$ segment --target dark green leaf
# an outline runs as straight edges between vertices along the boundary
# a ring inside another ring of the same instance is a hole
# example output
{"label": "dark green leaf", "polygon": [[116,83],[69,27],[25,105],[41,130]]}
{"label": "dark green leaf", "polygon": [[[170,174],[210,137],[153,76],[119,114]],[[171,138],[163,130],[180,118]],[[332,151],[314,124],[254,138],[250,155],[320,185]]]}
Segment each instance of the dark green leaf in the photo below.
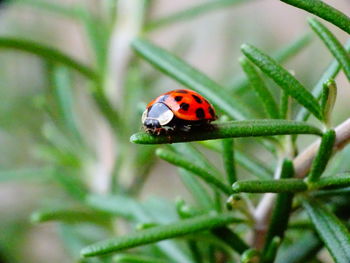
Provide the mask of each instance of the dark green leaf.
{"label": "dark green leaf", "polygon": [[204,96],[216,107],[221,110],[229,116],[235,119],[241,120],[246,118],[245,110],[239,105],[241,104],[239,100],[232,97],[225,89],[202,73],[189,65],[184,61],[163,49],[143,39],[139,39],[134,41],[132,45],[136,52],[154,66],[164,73],[177,81],[187,87],[198,92]]}
{"label": "dark green leaf", "polygon": [[175,135],[170,135],[154,136],[144,132],[137,133],[131,136],[130,141],[134,143],[143,144],[158,144],[182,142],[197,141],[227,138],[248,137],[268,136],[290,134],[310,134],[321,135],[322,133],[319,129],[304,122],[299,122],[283,120],[248,120],[246,121],[233,121],[215,124],[212,129],[192,131],[190,133],[186,132],[179,133]]}
{"label": "dark green leaf", "polygon": [[81,254],[82,256],[87,257],[102,255],[109,253],[116,252],[126,249],[148,244],[167,239],[173,238],[211,229],[227,225],[228,224],[241,222],[241,220],[236,218],[231,212],[218,215],[205,215],[183,220],[167,225],[159,226],[137,232],[124,236],[98,242],[82,249]]}
{"label": "dark green leaf", "polygon": [[317,181],[318,178],[320,178],[325,169],[333,151],[333,146],[335,141],[336,135],[335,131],[333,130],[329,130],[323,135],[319,149],[317,154],[315,158],[312,163],[311,170],[307,178],[308,183],[309,182],[313,182]]}
{"label": "dark green leaf", "polygon": [[281,1],[307,11],[320,17],[326,20],[342,29],[349,34],[350,34],[350,19],[348,16],[336,9],[331,6],[320,0],[281,0]]}
{"label": "dark green leaf", "polygon": [[329,29],[316,19],[314,18],[310,18],[309,23],[311,27],[321,39],[325,44],[333,55],[337,60],[342,67],[349,81],[350,81],[350,56],[346,50],[339,41],[329,30]]}
{"label": "dark green leaf", "polygon": [[[274,237],[279,237],[281,242],[283,240],[284,234],[287,228],[289,219],[289,215],[291,214],[292,207],[293,193],[281,193],[278,194],[272,214],[267,234],[265,242],[263,257],[264,259],[266,258],[265,262],[269,262],[272,260],[267,260],[266,254],[267,254],[272,241]],[[294,169],[292,161],[288,160],[284,160],[281,170],[280,179],[286,179],[294,177]]]}
{"label": "dark green leaf", "polygon": [[337,175],[324,177],[312,183],[309,183],[309,188],[314,189],[326,188],[330,187],[334,188],[337,187],[345,187],[350,186],[350,174],[348,173],[345,173]]}
{"label": "dark green leaf", "polygon": [[[284,47],[279,50],[278,50],[272,54],[272,58],[274,58],[277,62],[282,63],[293,57],[304,48],[311,42],[311,38],[309,34],[306,34]],[[238,77],[233,82],[230,86],[232,86],[231,88],[236,94],[240,94],[241,92],[248,91],[249,83],[248,84],[248,79],[242,73],[242,76]]]}
{"label": "dark green leaf", "polygon": [[269,116],[270,117],[276,119],[280,118],[279,117],[279,112],[277,104],[271,93],[265,84],[263,80],[256,69],[254,67],[249,61],[245,59],[241,59],[240,62],[241,65],[248,78],[250,85],[255,91],[260,99],[263,105],[265,110]]}
{"label": "dark green leaf", "polygon": [[[319,97],[322,91],[324,83],[325,83],[331,79],[335,79],[338,74],[339,74],[341,67],[337,61],[338,60],[333,60],[322,75],[318,82],[317,83],[314,87],[312,91],[312,93],[315,97]],[[296,120],[299,121],[306,121],[310,115],[309,112],[304,108],[302,106],[296,115]],[[350,48],[350,41],[349,41],[345,44],[345,48],[349,54]]]}
{"label": "dark green leaf", "polygon": [[277,180],[256,180],[238,181],[232,185],[233,192],[237,193],[241,192],[256,193],[285,193],[302,192],[308,190],[307,184],[303,180],[299,179],[281,179]]}
{"label": "dark green leaf", "polygon": [[223,158],[224,166],[228,180],[229,183],[232,184],[236,181],[236,171],[235,166],[234,147],[234,140],[232,139],[224,139],[222,142],[223,154],[222,152]]}
{"label": "dark green leaf", "polygon": [[310,259],[315,257],[318,251],[322,248],[322,244],[318,237],[313,233],[307,233],[298,238],[293,244],[285,249],[283,253],[278,253],[276,263],[302,263],[309,262]]}
{"label": "dark green leaf", "polygon": [[279,236],[275,236],[268,244],[268,246],[265,253],[264,252],[262,263],[274,263],[275,261],[276,256],[281,243],[281,239]]}
{"label": "dark green leaf", "polygon": [[250,247],[238,236],[238,235],[228,228],[226,227],[220,227],[212,230],[212,233],[217,237],[226,243],[236,251],[240,254],[242,253]]}
{"label": "dark green leaf", "polygon": [[197,175],[206,182],[216,187],[220,190],[228,195],[232,193],[232,192],[229,186],[225,184],[217,177],[211,173],[207,170],[195,164],[186,158],[181,155],[168,150],[162,149],[157,149],[156,154],[162,159],[175,165],[183,168]]}
{"label": "dark green leaf", "polygon": [[322,120],[322,115],[317,101],[309,91],[302,86],[298,80],[294,78],[292,74],[282,67],[275,61],[270,57],[259,50],[253,46],[247,44],[243,44],[241,49],[245,56],[251,60],[255,64],[288,94],[296,100],[302,105],[315,115],[318,119]]}
{"label": "dark green leaf", "polygon": [[331,254],[336,263],[346,263],[350,262],[350,234],[347,229],[336,216],[325,208],[324,205],[319,203],[315,201],[310,201],[304,200],[303,205],[306,210],[320,237]]}

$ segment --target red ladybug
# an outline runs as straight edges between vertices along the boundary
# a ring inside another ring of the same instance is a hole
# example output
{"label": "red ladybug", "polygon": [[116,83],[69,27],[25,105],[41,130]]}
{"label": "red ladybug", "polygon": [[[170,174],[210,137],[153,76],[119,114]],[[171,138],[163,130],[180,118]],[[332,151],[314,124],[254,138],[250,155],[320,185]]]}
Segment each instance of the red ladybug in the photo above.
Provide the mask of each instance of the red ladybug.
{"label": "red ladybug", "polygon": [[161,95],[149,103],[142,116],[142,121],[145,131],[155,135],[172,133],[178,131],[189,131],[194,128],[203,127],[208,126],[210,122],[217,119],[213,106],[201,95],[191,90],[185,89],[180,89],[176,90],[170,91]]}

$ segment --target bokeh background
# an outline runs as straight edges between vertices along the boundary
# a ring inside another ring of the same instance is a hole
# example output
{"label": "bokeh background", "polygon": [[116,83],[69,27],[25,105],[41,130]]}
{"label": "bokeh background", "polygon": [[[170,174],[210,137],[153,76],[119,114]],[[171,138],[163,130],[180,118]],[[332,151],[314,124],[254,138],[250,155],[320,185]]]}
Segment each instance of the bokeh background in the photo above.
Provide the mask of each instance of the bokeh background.
{"label": "bokeh background", "polygon": [[[107,57],[106,95],[116,108],[126,103],[132,103],[127,107],[136,109],[130,114],[123,117],[136,123],[124,137],[124,144],[114,140],[113,131],[101,115],[88,92],[90,88],[89,83],[76,73],[71,75],[72,111],[80,133],[85,143],[83,147],[65,138],[65,132],[55,128],[57,106],[54,101],[55,93],[50,86],[48,75],[50,65],[37,57],[23,52],[0,48],[0,250],[0,262],[73,262],[62,240],[62,231],[58,232],[55,223],[33,225],[29,219],[31,212],[46,205],[66,203],[67,199],[58,183],[45,177],[51,173],[51,164],[57,164],[77,167],[91,192],[108,193],[115,164],[115,158],[122,149],[128,153],[122,162],[120,176],[125,185],[133,184],[136,166],[134,157],[138,150],[129,144],[128,136],[142,128],[138,121],[145,103],[162,92],[180,87],[177,83],[160,74],[145,63],[140,62],[143,73],[142,77],[147,79],[144,89],[140,89],[135,100],[126,99],[127,93],[125,88],[131,64],[137,60],[129,45],[134,37],[142,35],[163,47],[175,53],[226,87],[233,89],[242,74],[238,61],[241,43],[251,43],[270,54],[308,33],[312,34],[306,19],[309,15],[305,12],[274,0],[258,0],[218,9],[190,19],[184,19],[163,27],[145,29],[142,21],[155,21],[204,2],[200,0],[187,0],[169,1],[153,0],[147,2],[147,11],[143,13],[141,1],[89,0],[42,0],[48,3],[47,8],[37,7],[37,1],[2,1],[0,8],[0,36],[13,37],[34,41],[57,49],[81,62],[96,67],[96,58],[84,24],[71,13],[78,9],[82,9],[97,21],[95,28],[97,35],[103,31],[102,26],[108,27],[110,37],[102,48]],[[284,64],[307,87],[312,87],[331,60],[330,54],[319,40],[314,37],[308,46]],[[189,198],[173,167],[150,157],[150,169],[148,179],[143,181],[139,199],[147,199],[150,195],[172,200],[179,195]],[[337,79],[339,94],[334,115],[334,125],[349,117],[349,85],[342,72]],[[350,16],[350,0],[326,0],[335,7]],[[328,23],[331,29],[342,42],[346,41],[347,35]],[[242,99],[249,101],[251,94],[241,94]]]}

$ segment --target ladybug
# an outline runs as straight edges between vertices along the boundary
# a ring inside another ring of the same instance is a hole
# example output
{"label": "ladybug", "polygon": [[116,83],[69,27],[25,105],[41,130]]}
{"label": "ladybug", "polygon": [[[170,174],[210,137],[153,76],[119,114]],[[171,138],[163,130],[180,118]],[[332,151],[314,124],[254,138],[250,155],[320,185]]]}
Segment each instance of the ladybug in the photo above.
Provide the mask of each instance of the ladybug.
{"label": "ladybug", "polygon": [[185,89],[177,89],[165,93],[159,96],[148,104],[146,109],[142,115],[142,123],[146,132],[154,135],[167,134],[182,131],[187,132],[191,130],[191,129],[209,127],[211,122],[217,119],[215,111],[212,105],[201,95],[191,90]]}

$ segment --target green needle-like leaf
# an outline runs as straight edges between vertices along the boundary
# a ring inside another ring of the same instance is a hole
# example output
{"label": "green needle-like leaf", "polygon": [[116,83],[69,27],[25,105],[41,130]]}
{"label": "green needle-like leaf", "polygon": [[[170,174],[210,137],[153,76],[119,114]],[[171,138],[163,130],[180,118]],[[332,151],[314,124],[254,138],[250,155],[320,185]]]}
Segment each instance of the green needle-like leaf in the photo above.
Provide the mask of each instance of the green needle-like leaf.
{"label": "green needle-like leaf", "polygon": [[346,50],[339,41],[329,30],[329,29],[316,19],[314,18],[310,18],[309,21],[310,26],[321,39],[323,41],[330,51],[334,56],[342,67],[349,81],[350,81],[350,56]]}
{"label": "green needle-like leaf", "polygon": [[222,142],[223,154],[222,152],[223,158],[224,166],[228,180],[229,183],[232,184],[236,181],[236,171],[235,166],[234,147],[234,140],[232,139],[224,139]]}
{"label": "green needle-like leaf", "polygon": [[232,185],[233,192],[238,193],[242,192],[253,193],[287,193],[302,192],[307,190],[308,188],[307,184],[303,180],[299,179],[280,179],[278,180],[256,180],[238,181]]}
{"label": "green needle-like leaf", "polygon": [[[268,251],[272,241],[275,237],[279,237],[280,241],[283,240],[284,234],[288,226],[289,216],[291,212],[292,207],[293,193],[282,193],[278,194],[272,214],[265,243],[263,258],[268,258],[264,255],[266,255]],[[292,161],[288,160],[284,160],[281,170],[280,179],[286,179],[294,177],[294,169]],[[272,262],[266,259],[264,262]]]}
{"label": "green needle-like leaf", "polygon": [[167,263],[168,261],[153,257],[139,255],[137,254],[120,254],[113,257],[113,262],[118,263]]}
{"label": "green needle-like leaf", "polygon": [[33,42],[28,40],[18,39],[14,38],[0,37],[0,49],[5,48],[19,50],[34,54],[39,56],[45,59],[55,63],[60,63],[66,66],[74,69],[83,75],[91,79],[95,80],[99,77],[94,70],[64,54],[58,50],[50,47],[47,47],[39,43]]}
{"label": "green needle-like leaf", "polygon": [[306,233],[297,239],[297,241],[286,249],[283,253],[278,253],[277,258],[275,262],[278,263],[299,263],[310,262],[309,260],[314,257],[317,253],[322,247],[322,243],[316,235],[315,233]]}
{"label": "green needle-like leaf", "polygon": [[280,118],[279,117],[279,112],[277,104],[271,93],[265,84],[263,80],[257,71],[254,67],[249,61],[245,59],[241,59],[240,62],[243,69],[246,74],[251,85],[250,85],[255,91],[259,97],[263,105],[265,110],[270,117],[276,119]]}
{"label": "green needle-like leaf", "polygon": [[248,156],[238,151],[235,151],[235,159],[240,166],[245,169],[253,175],[259,178],[260,179],[266,180],[267,179],[271,179],[272,175],[273,175],[273,171],[271,170],[262,163],[261,163],[257,160],[251,159],[251,156],[248,157]]}
{"label": "green needle-like leaf", "polygon": [[[303,49],[311,42],[311,38],[309,34],[306,34],[289,44],[273,53],[272,56],[277,62],[281,64],[285,62],[289,59],[293,57],[297,54]],[[249,81],[243,73],[241,76],[235,78],[230,85],[231,87],[230,89],[236,94],[241,94],[244,92],[249,91],[248,86],[249,88]]]}
{"label": "green needle-like leaf", "polygon": [[51,221],[58,221],[70,223],[74,223],[89,222],[101,224],[106,224],[110,218],[108,214],[94,211],[86,211],[79,209],[47,209],[41,210],[32,213],[30,218],[32,223],[39,223]]}
{"label": "green needle-like leaf", "polygon": [[209,194],[207,189],[197,180],[196,175],[183,168],[180,168],[179,171],[180,176],[183,183],[192,195],[199,205],[208,210],[212,209],[214,206],[213,202]]}
{"label": "green needle-like leaf", "polygon": [[[333,60],[330,64],[326,69],[317,83],[314,87],[312,91],[312,93],[315,97],[319,97],[322,91],[324,83],[325,83],[331,79],[335,79],[336,77],[339,73],[341,69],[341,67],[338,62],[337,60]],[[305,108],[301,107],[299,111],[296,115],[296,120],[299,121],[305,121],[309,118],[309,113]],[[350,49],[350,41],[347,41],[346,45],[345,43],[345,48],[348,53],[349,53]]]}
{"label": "green needle-like leaf", "polygon": [[248,137],[269,136],[291,134],[310,134],[321,135],[322,133],[319,129],[304,122],[299,122],[284,120],[248,120],[244,121],[231,121],[217,124],[211,129],[202,130],[178,133],[175,135],[165,135],[155,136],[144,132],[136,133],[129,138],[131,142],[139,144],[157,144],[172,143],[193,141],[197,141],[217,139],[227,138]]}
{"label": "green needle-like leaf", "polygon": [[235,233],[228,228],[226,227],[219,227],[221,228],[216,228],[212,230],[212,233],[216,236],[222,240],[226,243],[236,251],[241,254],[242,253],[250,247]]}
{"label": "green needle-like leaf", "polygon": [[292,74],[282,67],[274,60],[270,57],[255,47],[247,44],[243,44],[241,49],[245,56],[248,58],[256,65],[288,94],[306,108],[319,119],[322,120],[322,115],[317,100],[313,96],[307,89],[302,86],[298,80],[294,78]]}
{"label": "green needle-like leaf", "polygon": [[229,116],[235,119],[241,120],[247,118],[246,110],[241,105],[240,101],[231,96],[225,89],[202,73],[189,65],[184,61],[165,50],[143,39],[139,39],[134,41],[132,45],[136,52],[155,67],[175,80],[187,87],[198,92],[204,96],[216,107],[221,110]]}
{"label": "green needle-like leaf", "polygon": [[324,207],[324,205],[316,201],[304,200],[303,205],[307,212],[314,226],[320,237],[329,251],[336,263],[346,263],[350,262],[350,234],[345,226],[341,222],[334,214]]}
{"label": "green needle-like leaf", "polygon": [[319,178],[320,178],[322,174],[325,169],[328,162],[331,156],[333,150],[333,146],[336,138],[336,134],[334,130],[329,130],[323,135],[319,149],[317,154],[312,164],[311,168],[310,173],[307,178],[308,183],[309,182],[314,182]]}
{"label": "green needle-like leaf", "polygon": [[346,15],[340,11],[320,0],[281,0],[281,1],[307,11],[320,17],[326,20],[342,29],[346,32],[350,34],[350,18]]}
{"label": "green needle-like leaf", "polygon": [[91,245],[81,250],[81,256],[88,257],[102,255],[109,253],[116,252],[126,249],[148,244],[167,239],[173,238],[211,229],[227,225],[228,224],[241,222],[241,220],[236,218],[231,212],[218,215],[205,215],[183,220],[167,225],[159,226],[126,235],[126,236],[119,237],[99,242]]}
{"label": "green needle-like leaf", "polygon": [[332,79],[326,82],[323,86],[323,91],[321,97],[321,107],[324,117],[324,121],[327,127],[330,126],[331,116],[331,114],[335,104],[337,93],[337,86],[334,80]]}
{"label": "green needle-like leaf", "polygon": [[181,155],[165,149],[157,149],[156,154],[162,159],[177,166],[181,167],[197,175],[209,184],[213,185],[214,186],[223,192],[229,195],[233,192],[232,191],[230,187],[222,182],[221,180],[207,170],[195,164],[191,161]]}
{"label": "green needle-like leaf", "polygon": [[324,177],[320,179],[313,183],[309,183],[309,188],[314,189],[329,188],[329,187],[333,188],[337,187],[345,187],[350,186],[350,174],[348,173],[344,173],[337,175]]}

